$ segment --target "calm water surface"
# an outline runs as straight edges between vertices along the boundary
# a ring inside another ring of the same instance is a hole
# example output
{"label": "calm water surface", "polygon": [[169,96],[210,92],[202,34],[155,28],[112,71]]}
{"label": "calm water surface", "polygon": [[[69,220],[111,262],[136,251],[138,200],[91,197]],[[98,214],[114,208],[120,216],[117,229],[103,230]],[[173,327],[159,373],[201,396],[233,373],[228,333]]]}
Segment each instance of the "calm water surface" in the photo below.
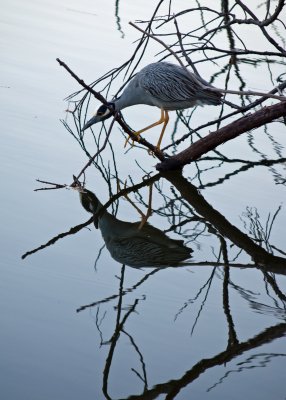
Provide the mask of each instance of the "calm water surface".
{"label": "calm water surface", "polygon": [[[246,248],[250,242],[242,243],[236,229],[272,254],[285,258],[285,164],[278,161],[285,156],[285,125],[274,122],[266,133],[244,135],[218,149],[228,158],[257,162],[263,159],[279,160],[271,166],[260,165],[240,171],[245,163],[223,163],[212,160],[185,168],[184,177],[193,178],[192,185],[181,176],[171,176],[156,183],[153,189],[153,213],[149,223],[161,231],[144,231],[151,243],[166,232],[172,240],[172,256],[180,244],[174,240],[184,240],[186,248],[193,249],[192,256],[183,266],[164,268],[145,268],[147,250],[138,243],[122,241],[120,221],[131,222],[141,219],[129,202],[121,200],[107,211],[117,211],[116,218],[109,220],[106,213],[104,229],[118,236],[120,253],[112,258],[100,231],[91,225],[22,260],[23,254],[90,218],[74,190],[34,191],[40,185],[36,178],[68,185],[87,161],[85,153],[59,120],[64,119],[72,125],[72,117],[65,112],[69,105],[61,99],[80,88],[56,61],[58,56],[89,83],[131,56],[138,36],[128,24],[128,20],[149,19],[154,2],[137,1],[111,2],[89,1],[2,1],[0,22],[1,66],[1,127],[0,146],[2,165],[1,216],[1,340],[0,383],[1,398],[14,400],[164,398],[189,399],[286,399],[285,311],[286,263],[271,261],[264,271],[252,266],[257,253]],[[125,154],[123,137],[116,126],[111,135],[118,176],[123,183],[131,174],[134,183],[140,182],[145,172],[154,172],[156,161],[143,150],[136,148]],[[103,204],[110,198],[110,187],[116,193],[116,182],[107,172],[114,173],[113,157],[109,147],[104,154],[100,169],[91,167],[86,174],[86,185]],[[270,90],[272,85],[265,66],[257,69],[247,65],[241,67],[248,78],[247,86],[253,89]],[[138,106],[123,113],[131,126],[141,126],[158,117],[158,110]],[[216,116],[217,110],[211,107],[194,115],[194,125],[199,125]],[[129,195],[143,211],[148,200],[148,188],[143,188],[137,196]],[[150,62],[161,48],[154,44],[142,60],[142,66]],[[96,150],[94,139],[87,132],[84,142],[92,155]],[[215,73],[216,65],[202,65],[202,74],[207,78]],[[133,240],[138,234],[132,225],[127,225]],[[92,100],[90,114],[99,104]],[[174,127],[176,116],[173,112],[170,126]],[[129,256],[138,265],[131,269]],[[178,132],[187,133],[182,123]],[[142,252],[131,253],[137,245]],[[275,73],[284,67],[272,66]],[[224,84],[219,77],[215,85]],[[166,133],[165,144],[171,139]],[[233,88],[239,87],[234,78]],[[150,131],[150,142],[155,140]],[[178,10],[184,2],[178,2]]]}

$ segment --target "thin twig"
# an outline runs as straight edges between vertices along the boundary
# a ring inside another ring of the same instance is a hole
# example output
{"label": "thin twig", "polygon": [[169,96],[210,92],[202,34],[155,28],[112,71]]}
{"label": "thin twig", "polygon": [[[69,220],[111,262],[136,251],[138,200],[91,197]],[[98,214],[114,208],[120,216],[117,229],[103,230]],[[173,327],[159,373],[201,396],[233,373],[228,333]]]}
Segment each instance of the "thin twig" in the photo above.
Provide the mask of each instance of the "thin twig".
{"label": "thin twig", "polygon": [[159,43],[172,54],[183,68],[186,68],[181,60],[174,51],[161,40],[159,39],[154,35],[138,27],[138,26],[131,22],[129,22],[130,25],[141,32],[145,34],[149,37],[150,37]]}
{"label": "thin twig", "polygon": [[226,90],[218,88],[214,88],[210,87],[211,88],[207,88],[211,91],[217,92],[230,94],[234,94],[248,96],[256,96],[260,97],[271,98],[282,101],[286,101],[286,96],[281,96],[267,93],[255,91],[242,91],[230,90]]}
{"label": "thin twig", "polygon": [[197,69],[194,64],[190,58],[187,54],[183,46],[181,33],[179,30],[176,18],[174,16],[174,22],[176,29],[177,34],[179,43],[180,45],[181,50],[185,58],[188,63],[192,68],[196,75],[200,76],[200,75]]}
{"label": "thin twig", "polygon": [[36,179],[37,182],[42,183],[48,185],[52,185],[52,187],[47,187],[35,189],[34,191],[37,191],[52,190],[64,188],[66,188],[69,186],[65,184],[59,184],[51,182],[45,181],[38,179]]}
{"label": "thin twig", "polygon": [[24,259],[28,256],[33,254],[39,251],[56,243],[58,240],[70,235],[73,235],[79,231],[93,222],[93,217],[90,218],[90,219],[83,223],[75,226],[71,228],[70,229],[69,231],[61,233],[57,235],[51,239],[46,243],[32,250],[28,251],[20,257]]}
{"label": "thin twig", "polygon": [[106,137],[102,146],[94,155],[94,156],[89,159],[88,163],[84,166],[80,172],[76,177],[76,179],[79,179],[80,177],[85,171],[93,162],[98,155],[103,151],[106,146],[108,142],[109,137],[112,130],[113,126],[118,114],[118,112],[116,112],[113,118],[108,131]]}

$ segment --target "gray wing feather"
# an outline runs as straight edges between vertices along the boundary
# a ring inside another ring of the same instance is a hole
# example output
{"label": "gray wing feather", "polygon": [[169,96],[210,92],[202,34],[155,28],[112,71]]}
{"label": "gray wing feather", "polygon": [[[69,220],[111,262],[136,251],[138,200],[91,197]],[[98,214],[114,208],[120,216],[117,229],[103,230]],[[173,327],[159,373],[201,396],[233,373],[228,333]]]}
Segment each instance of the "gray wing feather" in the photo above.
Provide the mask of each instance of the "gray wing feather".
{"label": "gray wing feather", "polygon": [[[218,104],[219,102],[220,94],[218,93],[208,91],[212,86],[201,78],[186,70],[182,67],[177,65],[164,62],[149,64],[149,65],[141,70],[137,77],[139,85],[146,91],[154,97],[161,101],[170,102],[200,101],[204,103],[210,101],[210,103]],[[211,98],[213,94],[213,99]]]}
{"label": "gray wing feather", "polygon": [[106,245],[113,258],[119,262],[132,266],[143,266],[169,265],[176,264],[191,257],[192,250],[181,244],[174,245],[171,247],[161,245],[161,246],[143,237],[138,237],[134,238],[122,238],[114,240]]}

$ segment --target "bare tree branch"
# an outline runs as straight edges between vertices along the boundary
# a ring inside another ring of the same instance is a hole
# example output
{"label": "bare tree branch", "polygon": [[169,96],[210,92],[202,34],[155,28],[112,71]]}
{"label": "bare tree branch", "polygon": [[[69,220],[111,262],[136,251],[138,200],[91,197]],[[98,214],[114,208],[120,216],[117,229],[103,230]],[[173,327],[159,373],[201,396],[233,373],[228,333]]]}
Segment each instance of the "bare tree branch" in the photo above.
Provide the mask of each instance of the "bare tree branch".
{"label": "bare tree branch", "polygon": [[226,142],[246,132],[264,125],[280,117],[286,116],[286,101],[270,106],[265,107],[254,113],[245,116],[214,132],[199,140],[186,149],[174,156],[156,166],[157,170],[164,171],[181,168],[187,164],[197,159],[202,155],[214,149],[221,144]]}

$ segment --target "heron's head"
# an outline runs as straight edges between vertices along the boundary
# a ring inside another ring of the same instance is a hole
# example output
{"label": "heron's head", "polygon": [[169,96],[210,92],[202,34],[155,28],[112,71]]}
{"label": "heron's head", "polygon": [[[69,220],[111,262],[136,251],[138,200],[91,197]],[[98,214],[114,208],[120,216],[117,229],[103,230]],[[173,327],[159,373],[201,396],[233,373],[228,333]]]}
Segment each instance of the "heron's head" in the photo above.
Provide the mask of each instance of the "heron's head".
{"label": "heron's head", "polygon": [[111,110],[115,110],[115,106],[114,103],[110,102],[111,103],[107,103],[107,105],[101,105],[98,109],[95,115],[89,120],[86,123],[82,129],[83,132],[85,130],[94,124],[98,122],[104,121],[113,115]]}

